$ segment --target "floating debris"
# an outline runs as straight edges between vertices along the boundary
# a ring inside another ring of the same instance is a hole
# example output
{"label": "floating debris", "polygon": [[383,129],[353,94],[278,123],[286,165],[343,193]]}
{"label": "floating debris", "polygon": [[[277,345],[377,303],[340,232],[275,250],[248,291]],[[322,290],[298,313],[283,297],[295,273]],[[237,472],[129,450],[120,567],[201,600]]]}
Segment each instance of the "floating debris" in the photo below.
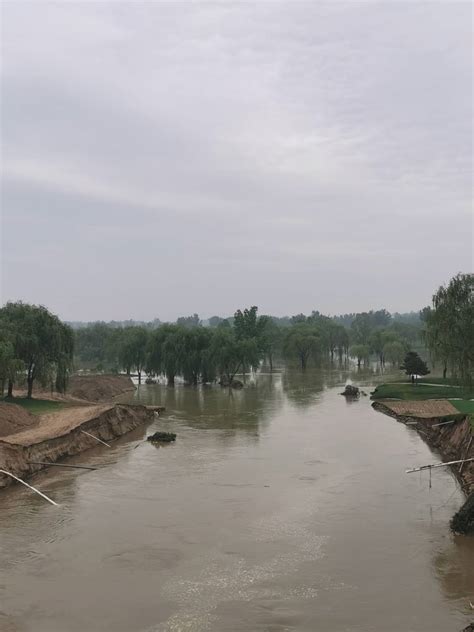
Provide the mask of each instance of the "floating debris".
{"label": "floating debris", "polygon": [[349,384],[348,383],[345,387],[345,391],[340,394],[346,397],[353,398],[357,398],[360,396],[360,392],[358,387],[353,386]]}
{"label": "floating debris", "polygon": [[172,442],[176,440],[176,436],[178,436],[174,433],[168,432],[155,432],[154,434],[147,437],[147,441],[154,442],[152,443],[163,442]]}

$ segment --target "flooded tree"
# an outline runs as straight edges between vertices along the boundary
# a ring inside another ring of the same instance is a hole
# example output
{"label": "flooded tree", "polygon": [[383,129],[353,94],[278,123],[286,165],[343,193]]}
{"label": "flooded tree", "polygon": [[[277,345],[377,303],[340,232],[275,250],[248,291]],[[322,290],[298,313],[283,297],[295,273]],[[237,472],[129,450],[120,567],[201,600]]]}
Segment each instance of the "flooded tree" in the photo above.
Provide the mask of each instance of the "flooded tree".
{"label": "flooded tree", "polygon": [[119,331],[118,354],[119,365],[125,370],[128,376],[133,369],[137,372],[139,385],[141,382],[142,370],[144,370],[147,358],[149,332],[144,327],[136,326],[127,327]]}
{"label": "flooded tree", "polygon": [[391,363],[392,367],[399,366],[403,359],[406,352],[406,346],[402,342],[396,341],[388,342],[384,345],[383,350],[384,357]]}
{"label": "flooded tree", "polygon": [[298,322],[287,333],[284,343],[284,350],[286,357],[290,359],[296,358],[302,370],[306,369],[310,358],[316,354],[320,348],[321,340],[318,330],[315,326],[304,322]]}
{"label": "flooded tree", "polygon": [[362,361],[365,365],[368,361],[370,356],[370,349],[368,345],[360,344],[355,344],[350,347],[349,351],[350,357],[356,358],[358,368],[360,368]]}

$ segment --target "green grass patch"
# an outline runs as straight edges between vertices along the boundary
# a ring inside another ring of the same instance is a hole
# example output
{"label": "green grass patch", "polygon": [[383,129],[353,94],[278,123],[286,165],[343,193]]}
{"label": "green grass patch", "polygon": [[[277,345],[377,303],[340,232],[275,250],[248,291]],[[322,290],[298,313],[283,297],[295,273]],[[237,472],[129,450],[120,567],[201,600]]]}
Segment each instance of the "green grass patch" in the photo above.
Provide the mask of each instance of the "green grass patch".
{"label": "green grass patch", "polygon": [[429,375],[417,379],[419,383],[434,384],[445,385],[456,386],[460,386],[460,381],[456,378],[446,377],[448,378],[438,377],[433,377]]}
{"label": "green grass patch", "polygon": [[12,398],[3,398],[4,403],[9,403],[21,406],[34,415],[40,415],[44,413],[54,412],[64,407],[64,403],[50,400],[30,398],[32,399],[17,397]]}
{"label": "green grass patch", "polygon": [[458,410],[462,413],[467,414],[474,415],[474,401],[470,400],[455,400],[449,399],[450,403]]}
{"label": "green grass patch", "polygon": [[439,385],[430,385],[419,383],[415,385],[411,383],[385,383],[378,386],[372,394],[372,399],[376,400],[381,399],[396,399],[416,401],[420,401],[428,399],[448,399],[456,397],[469,399],[460,387],[456,387]]}

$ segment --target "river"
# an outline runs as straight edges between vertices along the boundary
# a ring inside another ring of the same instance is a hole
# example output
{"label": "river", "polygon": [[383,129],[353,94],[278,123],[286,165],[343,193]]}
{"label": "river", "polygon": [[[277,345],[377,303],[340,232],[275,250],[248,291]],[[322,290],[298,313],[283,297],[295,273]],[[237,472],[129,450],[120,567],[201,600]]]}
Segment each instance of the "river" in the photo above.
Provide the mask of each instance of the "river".
{"label": "river", "polygon": [[[406,468],[439,460],[413,430],[371,409],[368,396],[351,403],[339,395],[347,376],[344,372],[264,373],[240,391],[212,388],[141,386],[133,400],[166,406],[168,412],[146,428],[141,428],[115,442],[111,449],[102,446],[70,459],[69,463],[104,466],[96,471],[51,469],[36,476],[32,482],[61,504],[57,508],[15,485],[0,495],[0,630],[11,632],[458,632],[474,618],[468,600],[474,601],[474,539],[453,537],[447,523],[464,498],[450,471],[435,469],[430,490],[428,473],[405,475]],[[158,447],[142,440],[146,434],[159,428],[178,433],[177,443]]]}

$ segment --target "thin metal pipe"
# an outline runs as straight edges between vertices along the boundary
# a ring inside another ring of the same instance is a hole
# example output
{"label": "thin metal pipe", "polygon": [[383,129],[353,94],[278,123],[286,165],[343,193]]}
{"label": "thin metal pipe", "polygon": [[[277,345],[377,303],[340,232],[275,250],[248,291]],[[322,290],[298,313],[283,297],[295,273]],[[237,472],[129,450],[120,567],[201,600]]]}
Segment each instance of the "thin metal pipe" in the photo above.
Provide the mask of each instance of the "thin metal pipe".
{"label": "thin metal pipe", "polygon": [[443,467],[456,464],[467,462],[474,461],[474,457],[467,459],[463,459],[447,462],[442,462],[429,465],[421,466],[407,470],[404,472],[409,473],[418,472],[422,470]]}
{"label": "thin metal pipe", "polygon": [[36,488],[30,485],[21,479],[9,472],[4,470],[0,470],[0,473],[6,474],[35,492],[41,496],[53,505],[58,506],[58,504]]}
{"label": "thin metal pipe", "polygon": [[82,433],[92,438],[110,448],[112,447],[111,445],[89,433],[83,430],[81,430]]}

